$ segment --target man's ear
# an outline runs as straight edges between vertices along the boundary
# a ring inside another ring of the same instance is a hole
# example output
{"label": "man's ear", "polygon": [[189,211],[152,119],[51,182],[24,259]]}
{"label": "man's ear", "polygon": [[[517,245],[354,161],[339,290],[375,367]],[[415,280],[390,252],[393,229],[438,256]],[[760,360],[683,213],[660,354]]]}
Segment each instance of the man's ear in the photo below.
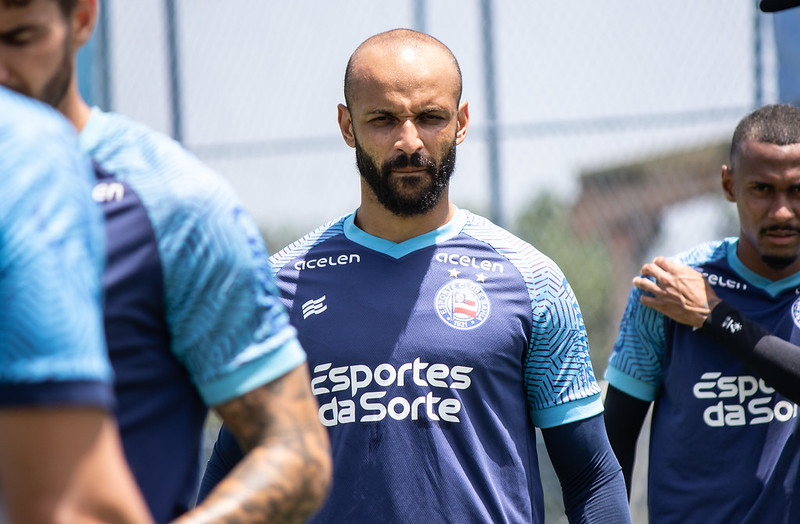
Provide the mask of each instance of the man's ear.
{"label": "man's ear", "polygon": [[70,16],[70,20],[72,32],[72,42],[74,50],[78,50],[88,41],[92,34],[94,29],[97,17],[97,8],[98,10],[97,0],[77,0],[76,4]]}
{"label": "man's ear", "polygon": [[736,202],[736,197],[734,189],[733,170],[726,165],[722,165],[721,182],[724,195],[726,199],[730,202]]}
{"label": "man's ear", "polygon": [[467,101],[463,101],[458,108],[457,121],[458,126],[456,134],[456,143],[459,144],[465,139],[468,127],[469,121],[469,110]]}
{"label": "man's ear", "polygon": [[351,147],[355,147],[355,137],[353,131],[352,118],[349,109],[344,104],[339,104],[337,107],[339,127],[345,142]]}

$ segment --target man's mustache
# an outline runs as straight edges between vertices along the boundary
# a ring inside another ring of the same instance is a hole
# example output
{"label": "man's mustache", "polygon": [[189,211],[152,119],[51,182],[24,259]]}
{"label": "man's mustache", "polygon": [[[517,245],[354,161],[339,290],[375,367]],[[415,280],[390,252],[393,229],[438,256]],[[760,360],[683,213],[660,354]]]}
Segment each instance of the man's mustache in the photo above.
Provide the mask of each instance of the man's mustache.
{"label": "man's mustache", "polygon": [[436,165],[432,158],[424,155],[419,152],[416,152],[410,155],[406,154],[400,154],[388,162],[386,167],[390,170],[393,169],[400,169],[410,167],[423,168],[429,170],[436,169]]}
{"label": "man's mustache", "polygon": [[789,233],[800,234],[800,227],[784,225],[773,225],[761,229],[761,234],[772,233]]}

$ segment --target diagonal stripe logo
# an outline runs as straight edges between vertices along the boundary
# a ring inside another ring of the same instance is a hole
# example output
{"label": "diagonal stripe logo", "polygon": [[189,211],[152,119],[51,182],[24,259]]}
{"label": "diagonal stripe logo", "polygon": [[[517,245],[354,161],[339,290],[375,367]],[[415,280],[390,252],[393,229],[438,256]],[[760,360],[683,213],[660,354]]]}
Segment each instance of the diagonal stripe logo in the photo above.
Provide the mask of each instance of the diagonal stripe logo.
{"label": "diagonal stripe logo", "polygon": [[302,306],[302,311],[304,320],[305,319],[312,315],[317,315],[322,313],[327,310],[327,305],[323,303],[327,296],[323,296],[316,299],[312,299],[306,302]]}

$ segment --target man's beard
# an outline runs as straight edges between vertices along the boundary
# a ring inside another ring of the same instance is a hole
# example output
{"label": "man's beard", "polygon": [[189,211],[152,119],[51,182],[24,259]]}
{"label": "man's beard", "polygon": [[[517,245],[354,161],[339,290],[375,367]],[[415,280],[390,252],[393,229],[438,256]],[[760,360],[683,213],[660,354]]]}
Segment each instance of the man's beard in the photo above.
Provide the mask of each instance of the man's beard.
{"label": "man's beard", "polygon": [[65,41],[63,48],[65,53],[55,72],[47,81],[40,92],[36,93],[28,86],[23,85],[19,86],[8,85],[7,87],[29,97],[36,99],[53,107],[57,108],[64,99],[72,81],[73,67],[70,51]]}
{"label": "man's beard", "polygon": [[[434,159],[417,151],[411,155],[401,154],[385,162],[379,166],[366,154],[357,139],[355,140],[356,162],[361,175],[375,194],[380,204],[396,215],[406,217],[421,215],[431,210],[439,203],[444,192],[448,185],[454,171],[456,154],[456,142],[455,137],[447,152],[437,165]],[[408,179],[396,177],[392,180],[392,170],[408,167],[423,168],[430,176],[421,181],[417,179]]]}
{"label": "man's beard", "polygon": [[[798,259],[798,254],[783,256],[765,254],[761,254],[761,259],[769,268],[776,270],[782,270],[793,264]],[[796,234],[800,234],[800,229],[792,226],[777,226],[773,225],[773,226],[763,228],[760,233],[764,235],[772,231],[776,232],[781,231],[790,231]]]}
{"label": "man's beard", "polygon": [[766,265],[772,269],[777,270],[781,270],[787,268],[797,260],[797,256],[783,256],[762,255],[761,259]]}
{"label": "man's beard", "polygon": [[55,73],[44,86],[41,93],[36,98],[43,102],[48,104],[55,108],[58,107],[66,95],[72,81],[73,67],[70,52],[65,44],[64,49],[64,56]]}

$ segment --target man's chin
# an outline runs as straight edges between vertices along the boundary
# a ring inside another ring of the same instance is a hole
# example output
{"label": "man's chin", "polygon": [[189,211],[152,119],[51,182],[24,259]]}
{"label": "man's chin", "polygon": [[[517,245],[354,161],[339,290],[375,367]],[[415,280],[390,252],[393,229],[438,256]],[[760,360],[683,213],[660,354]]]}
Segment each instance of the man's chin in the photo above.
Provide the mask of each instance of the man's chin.
{"label": "man's chin", "polygon": [[790,266],[797,261],[798,256],[796,255],[790,256],[774,254],[764,254],[761,258],[764,263],[769,267],[776,270],[781,270],[785,269]]}

